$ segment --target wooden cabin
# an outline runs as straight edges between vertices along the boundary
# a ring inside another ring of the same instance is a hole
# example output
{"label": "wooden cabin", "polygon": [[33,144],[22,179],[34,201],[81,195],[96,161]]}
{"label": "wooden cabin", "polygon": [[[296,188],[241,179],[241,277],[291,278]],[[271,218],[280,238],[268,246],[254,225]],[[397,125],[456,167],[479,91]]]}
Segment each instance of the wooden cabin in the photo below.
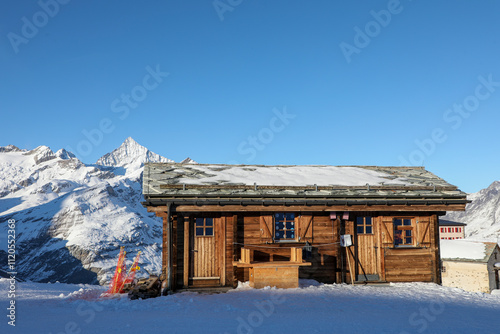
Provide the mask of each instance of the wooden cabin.
{"label": "wooden cabin", "polygon": [[282,166],[151,163],[145,165],[143,176],[143,206],[163,219],[162,277],[166,291],[203,287],[235,287],[238,281],[249,281],[251,286],[297,287],[299,278],[307,278],[327,283],[386,282],[441,282],[439,246],[439,217],[449,211],[465,210],[466,194],[442,179],[420,167],[334,166]]}

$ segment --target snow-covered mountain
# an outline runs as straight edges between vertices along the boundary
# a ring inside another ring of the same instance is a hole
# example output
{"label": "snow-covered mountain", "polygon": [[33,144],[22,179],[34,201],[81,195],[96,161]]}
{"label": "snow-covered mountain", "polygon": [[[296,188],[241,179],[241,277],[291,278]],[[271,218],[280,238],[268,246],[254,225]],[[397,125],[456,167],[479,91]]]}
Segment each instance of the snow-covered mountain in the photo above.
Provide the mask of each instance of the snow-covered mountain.
{"label": "snow-covered mountain", "polygon": [[466,211],[460,212],[449,212],[443,219],[461,222],[467,224],[465,230],[466,234],[466,238],[477,240],[482,240],[496,242],[500,239],[500,181],[495,181],[487,188],[475,193],[470,194],[466,197],[473,202],[466,205]]}
{"label": "snow-covered mountain", "polygon": [[112,275],[120,246],[124,246],[131,259],[141,249],[141,267],[152,273],[159,273],[161,264],[161,245],[162,227],[161,220],[150,213],[140,204],[142,197],[141,181],[144,162],[173,162],[154,153],[128,137],[119,148],[103,156],[93,165],[84,164],[70,152],[61,149],[55,153],[46,146],[41,146],[30,151],[22,150],[12,145],[0,148],[0,241],[0,269],[7,272],[7,221],[13,218],[16,222],[16,269],[20,278],[43,282],[94,283],[105,283]]}
{"label": "snow-covered mountain", "polygon": [[124,141],[120,147],[105,155],[98,159],[97,164],[99,165],[113,167],[124,167],[128,168],[132,167],[136,169],[143,166],[145,162],[174,162],[174,161],[163,157],[153,152],[152,152],[129,137]]}

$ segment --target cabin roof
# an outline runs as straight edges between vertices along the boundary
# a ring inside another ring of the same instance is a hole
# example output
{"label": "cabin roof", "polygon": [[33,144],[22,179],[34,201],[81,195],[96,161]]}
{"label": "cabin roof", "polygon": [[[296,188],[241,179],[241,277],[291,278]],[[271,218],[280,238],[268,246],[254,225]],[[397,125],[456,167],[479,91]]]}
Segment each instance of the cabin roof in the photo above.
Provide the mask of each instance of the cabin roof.
{"label": "cabin roof", "polygon": [[487,263],[491,257],[498,243],[493,242],[486,242],[466,240],[464,239],[446,240],[442,239],[440,241],[441,259],[447,261],[472,262]]}
{"label": "cabin roof", "polygon": [[439,226],[466,226],[467,224],[459,222],[452,221],[441,219],[439,219]]}
{"label": "cabin roof", "polygon": [[274,166],[256,165],[192,164],[166,163],[147,163],[144,168],[143,179],[143,194],[147,200],[158,198],[248,198],[273,198],[332,199],[349,199],[368,198],[395,200],[427,199],[451,201],[457,201],[461,204],[466,203],[466,194],[444,180],[421,167],[342,166],[308,165],[302,166],[278,165]]}

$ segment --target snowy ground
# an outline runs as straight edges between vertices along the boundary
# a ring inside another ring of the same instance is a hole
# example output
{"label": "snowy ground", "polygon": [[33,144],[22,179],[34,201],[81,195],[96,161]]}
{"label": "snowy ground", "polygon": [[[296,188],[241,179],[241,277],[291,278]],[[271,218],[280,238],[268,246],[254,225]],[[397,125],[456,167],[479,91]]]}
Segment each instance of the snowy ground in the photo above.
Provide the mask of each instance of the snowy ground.
{"label": "snowy ground", "polygon": [[392,284],[388,286],[321,285],[310,281],[302,281],[300,289],[252,289],[244,284],[237,289],[221,294],[180,293],[153,299],[132,301],[125,297],[104,300],[97,298],[103,290],[100,286],[60,284],[28,283],[17,283],[15,303],[15,327],[8,325],[8,310],[10,299],[7,294],[10,282],[6,279],[0,279],[0,304],[4,314],[0,326],[0,333],[122,333],[328,333],[500,333],[500,295],[473,293],[426,283]]}

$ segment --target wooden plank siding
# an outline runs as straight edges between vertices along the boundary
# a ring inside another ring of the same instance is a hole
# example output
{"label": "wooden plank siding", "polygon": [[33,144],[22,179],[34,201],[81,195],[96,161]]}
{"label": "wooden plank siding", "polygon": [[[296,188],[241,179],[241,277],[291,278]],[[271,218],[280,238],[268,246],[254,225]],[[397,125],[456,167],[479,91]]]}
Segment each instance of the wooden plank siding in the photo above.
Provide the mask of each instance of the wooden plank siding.
{"label": "wooden plank siding", "polygon": [[237,216],[233,215],[226,216],[225,229],[225,244],[224,246],[225,252],[224,256],[225,260],[225,282],[223,282],[223,285],[236,287],[234,277],[234,272],[232,262],[236,260],[235,257],[235,247],[234,243],[236,242],[235,231]]}
{"label": "wooden plank siding", "polygon": [[[330,212],[295,212],[296,241],[273,242],[274,222],[271,211],[247,212],[179,212],[174,209],[172,213],[173,235],[172,254],[174,258],[172,265],[174,285],[177,289],[191,287],[195,278],[208,278],[195,286],[230,286],[235,287],[238,281],[249,281],[249,268],[233,267],[233,261],[239,260],[242,246],[249,248],[255,261],[290,261],[290,247],[304,247],[306,240],[312,245],[312,256],[307,260],[311,265],[298,268],[299,278],[313,279],[325,283],[351,282],[348,264],[349,258],[353,272],[359,279],[365,273],[379,276],[380,281],[395,282],[411,282],[415,281],[440,282],[439,259],[438,215],[434,212],[373,212],[369,211],[351,212],[348,220],[330,219]],[[408,217],[417,221],[414,228],[415,247],[394,247],[394,217]],[[194,232],[194,218],[207,216],[214,218],[214,237],[196,237]],[[357,234],[356,216],[368,215],[372,216],[373,234]],[[163,219],[164,229],[163,233],[164,249],[162,259],[166,265],[168,257],[168,225],[166,212],[157,212]],[[349,250],[339,246],[341,233],[352,235],[354,244]]]}
{"label": "wooden plank siding", "polygon": [[356,270],[356,275],[360,275],[367,274],[369,275],[378,274],[377,262],[376,245],[376,241],[375,234],[361,234],[357,236],[357,245],[360,247],[355,247],[356,251],[356,259],[355,260],[357,265]]}
{"label": "wooden plank siding", "polygon": [[195,237],[195,248],[193,254],[193,277],[198,278],[216,277],[220,277],[217,261],[214,260],[218,258],[216,246],[215,237]]}
{"label": "wooden plank siding", "polygon": [[329,215],[324,213],[314,214],[309,213],[302,216],[305,221],[312,219],[310,228],[312,232],[312,258],[307,260],[313,264],[308,267],[301,267],[299,270],[299,278],[315,279],[320,282],[327,283],[331,283],[340,282],[337,278],[339,260],[338,262],[339,251],[338,242],[340,241],[338,220],[332,221]]}
{"label": "wooden plank siding", "polygon": [[432,255],[430,250],[426,250],[428,254],[420,255],[415,255],[410,253],[406,254],[402,253],[397,254],[397,251],[392,251],[390,255],[385,255],[386,269],[386,280],[392,282],[409,282],[418,281],[429,282],[433,280]]}

